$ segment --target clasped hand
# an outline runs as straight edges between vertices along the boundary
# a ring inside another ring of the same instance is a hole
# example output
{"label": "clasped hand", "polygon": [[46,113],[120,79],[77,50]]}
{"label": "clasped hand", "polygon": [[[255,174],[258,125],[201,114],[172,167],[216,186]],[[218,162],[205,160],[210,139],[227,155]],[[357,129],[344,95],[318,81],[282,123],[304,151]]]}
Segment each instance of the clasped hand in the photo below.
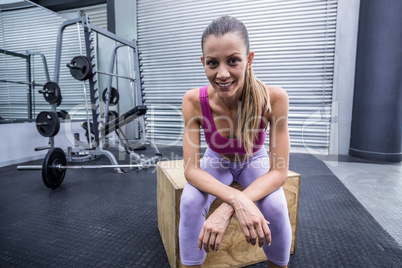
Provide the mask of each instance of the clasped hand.
{"label": "clasped hand", "polygon": [[254,246],[257,242],[257,237],[259,247],[263,246],[265,237],[268,247],[271,242],[271,234],[268,226],[269,222],[265,220],[265,218],[255,204],[246,196],[241,192],[236,194],[233,206],[223,202],[208,218],[204,223],[198,238],[198,249],[201,250],[203,244],[204,246],[204,250],[208,253],[210,248],[215,251],[218,251],[221,241],[226,230],[234,213],[236,214],[245,237],[246,241]]}

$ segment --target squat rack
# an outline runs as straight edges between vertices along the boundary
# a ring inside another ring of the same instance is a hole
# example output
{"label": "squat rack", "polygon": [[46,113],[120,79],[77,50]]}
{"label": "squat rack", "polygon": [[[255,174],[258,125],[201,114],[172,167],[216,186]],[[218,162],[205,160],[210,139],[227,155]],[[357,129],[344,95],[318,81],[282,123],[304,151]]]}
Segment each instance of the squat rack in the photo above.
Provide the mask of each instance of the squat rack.
{"label": "squat rack", "polygon": [[[137,76],[133,80],[135,84],[135,100],[138,105],[117,120],[122,123],[127,116],[127,114],[135,116],[130,116],[130,120],[137,119],[141,127],[136,129],[137,133],[134,135],[142,138],[136,141],[141,144],[147,143],[151,145],[157,154],[149,159],[144,159],[139,155],[133,152],[129,152],[131,157],[136,161],[144,165],[153,165],[160,159],[161,155],[156,146],[152,141],[146,140],[145,123],[142,115],[146,108],[143,104],[142,86],[139,62],[139,53],[136,41],[129,41],[99,27],[90,23],[87,14],[82,17],[66,21],[61,24],[58,31],[56,53],[54,73],[54,82],[59,83],[63,33],[66,27],[75,24],[81,23],[84,29],[85,49],[85,53],[92,67],[92,73],[89,79],[90,94],[95,150],[90,150],[90,154],[96,156],[101,155],[105,155],[109,158],[113,165],[118,166],[118,163],[112,153],[103,149],[102,143],[103,139],[107,139],[107,135],[104,129],[109,127],[109,115],[108,117],[110,99],[112,76],[117,76],[113,74],[113,67],[117,49],[121,47],[126,46],[133,49],[134,55],[134,71]],[[120,43],[114,49],[109,73],[99,71],[99,73],[109,75],[109,84],[107,89],[105,111],[105,123],[103,128],[100,127],[99,91],[95,74],[97,73],[95,61],[94,38],[92,35],[93,31]],[[49,137],[50,148],[54,148],[54,137]],[[56,112],[57,104],[52,104],[52,112]],[[92,127],[87,118],[88,128]],[[116,167],[115,170],[121,172],[120,168]],[[89,134],[92,132],[88,129]],[[99,138],[102,134],[102,139]]]}

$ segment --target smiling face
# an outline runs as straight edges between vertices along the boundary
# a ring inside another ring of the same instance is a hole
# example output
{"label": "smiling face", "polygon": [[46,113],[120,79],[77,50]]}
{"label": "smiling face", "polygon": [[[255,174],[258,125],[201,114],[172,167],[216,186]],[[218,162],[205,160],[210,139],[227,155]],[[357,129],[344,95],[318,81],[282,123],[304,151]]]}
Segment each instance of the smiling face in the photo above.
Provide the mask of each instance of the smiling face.
{"label": "smiling face", "polygon": [[201,60],[204,66],[206,75],[210,83],[221,98],[235,98],[236,100],[240,99],[246,71],[250,66],[252,62],[254,54],[251,51],[247,56],[247,48],[239,34],[235,32],[230,32],[220,36],[211,35],[206,38],[203,45],[203,56]]}

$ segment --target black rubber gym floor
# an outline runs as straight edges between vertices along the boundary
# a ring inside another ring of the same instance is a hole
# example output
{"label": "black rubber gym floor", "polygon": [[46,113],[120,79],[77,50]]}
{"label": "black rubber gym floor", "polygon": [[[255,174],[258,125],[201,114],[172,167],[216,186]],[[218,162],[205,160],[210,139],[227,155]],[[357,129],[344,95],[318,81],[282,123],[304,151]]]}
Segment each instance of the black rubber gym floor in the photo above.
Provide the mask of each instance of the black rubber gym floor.
{"label": "black rubber gym floor", "polygon": [[[168,262],[157,227],[156,192],[156,173],[154,168],[140,171],[130,171],[124,174],[116,174],[112,169],[92,170],[68,170],[64,181],[60,187],[54,190],[45,187],[41,180],[41,171],[16,171],[16,165],[0,168],[0,267],[169,267]],[[402,249],[322,162],[313,156],[304,154],[290,154],[290,169],[302,174],[296,254],[291,256],[289,267],[402,267]],[[160,148],[165,160],[181,158],[182,153],[179,147]],[[105,157],[88,164],[109,163]],[[249,267],[268,267],[261,263]],[[26,164],[40,164],[42,161],[34,161]]]}

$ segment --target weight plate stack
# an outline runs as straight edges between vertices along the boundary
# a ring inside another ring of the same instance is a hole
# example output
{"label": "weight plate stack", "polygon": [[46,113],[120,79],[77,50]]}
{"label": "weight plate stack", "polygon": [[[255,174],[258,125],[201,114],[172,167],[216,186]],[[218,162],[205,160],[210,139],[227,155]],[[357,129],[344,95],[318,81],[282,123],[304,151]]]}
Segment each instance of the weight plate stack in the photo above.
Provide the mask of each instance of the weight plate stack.
{"label": "weight plate stack", "polygon": [[42,136],[47,137],[51,137],[56,136],[60,128],[60,122],[57,114],[53,112],[41,111],[38,115],[36,119],[36,125],[37,129]]}
{"label": "weight plate stack", "polygon": [[42,168],[42,178],[45,185],[49,188],[55,189],[60,186],[65,177],[66,169],[57,168],[58,165],[65,166],[67,165],[67,160],[64,152],[61,148],[57,148],[50,149],[45,157],[43,161]]}
{"label": "weight plate stack", "polygon": [[[111,87],[111,93],[109,99],[109,104],[112,105],[116,105],[118,103],[119,99],[119,93],[117,89],[113,87]],[[109,88],[105,88],[102,94],[102,99],[106,104],[106,99],[107,89]]]}
{"label": "weight plate stack", "polygon": [[61,91],[59,86],[57,83],[53,82],[50,81],[45,84],[42,91],[39,92],[43,93],[45,100],[51,104],[58,103],[61,99]]}
{"label": "weight plate stack", "polygon": [[90,60],[85,56],[75,56],[68,65],[66,66],[70,68],[70,72],[73,77],[78,80],[83,81],[89,79],[92,75],[92,68]]}

